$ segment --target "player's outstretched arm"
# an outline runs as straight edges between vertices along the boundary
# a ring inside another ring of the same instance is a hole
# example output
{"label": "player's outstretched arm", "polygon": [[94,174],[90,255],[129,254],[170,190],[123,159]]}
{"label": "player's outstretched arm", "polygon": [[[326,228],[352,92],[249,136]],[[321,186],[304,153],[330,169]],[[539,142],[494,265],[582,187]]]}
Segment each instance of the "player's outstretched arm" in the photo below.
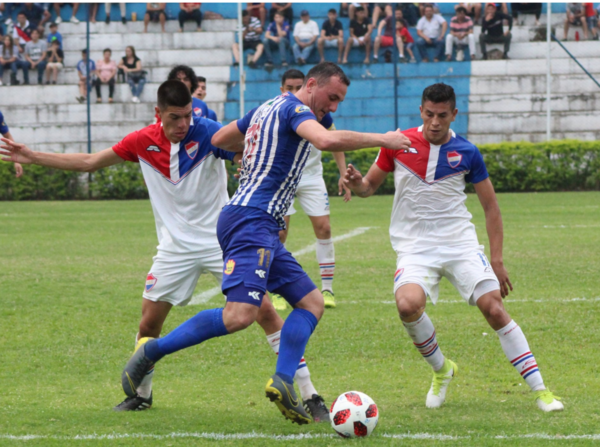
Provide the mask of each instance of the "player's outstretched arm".
{"label": "player's outstretched arm", "polygon": [[484,180],[474,184],[474,187],[484,211],[486,220],[486,228],[488,235],[490,245],[491,265],[497,277],[500,284],[502,298],[506,297],[513,288],[507,271],[503,263],[503,226],[501,214],[496,195],[492,183],[488,177]]}
{"label": "player's outstretched arm", "polygon": [[214,134],[211,140],[211,144],[214,146],[230,152],[243,152],[244,147],[243,143],[244,143],[245,134],[240,131],[236,120],[232,122],[222,128]]}
{"label": "player's outstretched arm", "polygon": [[344,181],[344,177],[347,169],[345,159],[345,154],[342,152],[333,152],[332,154],[338,168],[340,174],[340,178],[338,182],[338,196],[343,194],[345,203],[351,200],[351,191],[346,185]]}
{"label": "player's outstretched arm", "polygon": [[358,196],[364,198],[368,197],[374,194],[384,181],[388,173],[381,169],[374,163],[369,170],[365,177],[351,164],[348,165],[344,179],[345,184]]}
{"label": "player's outstretched arm", "polygon": [[14,142],[5,138],[1,138],[0,155],[3,161],[25,164],[34,164],[57,169],[84,172],[93,172],[99,169],[124,162],[124,160],[115,153],[111,147],[94,154],[84,154],[80,153],[70,154],[60,154],[36,152],[32,150],[23,144]]}
{"label": "player's outstretched arm", "polygon": [[394,150],[405,150],[409,149],[411,143],[408,137],[402,134],[399,129],[382,134],[374,133],[364,133],[341,130],[327,130],[315,120],[306,120],[299,124],[296,130],[297,134],[311,143],[317,148],[323,151],[336,152],[354,151],[365,148],[378,147],[384,147]]}

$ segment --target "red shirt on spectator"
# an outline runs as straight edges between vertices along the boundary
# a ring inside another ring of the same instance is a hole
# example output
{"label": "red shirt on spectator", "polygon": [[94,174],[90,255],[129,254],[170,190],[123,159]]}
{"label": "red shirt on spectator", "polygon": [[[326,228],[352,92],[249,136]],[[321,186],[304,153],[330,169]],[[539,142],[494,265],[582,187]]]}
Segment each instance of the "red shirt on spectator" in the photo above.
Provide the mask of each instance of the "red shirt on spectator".
{"label": "red shirt on spectator", "polygon": [[584,3],[585,9],[585,16],[588,17],[594,17],[596,14],[593,3]]}
{"label": "red shirt on spectator", "polygon": [[401,36],[404,43],[412,43],[415,41],[414,40],[412,36],[406,27],[404,27],[400,30],[397,30],[397,34]]}

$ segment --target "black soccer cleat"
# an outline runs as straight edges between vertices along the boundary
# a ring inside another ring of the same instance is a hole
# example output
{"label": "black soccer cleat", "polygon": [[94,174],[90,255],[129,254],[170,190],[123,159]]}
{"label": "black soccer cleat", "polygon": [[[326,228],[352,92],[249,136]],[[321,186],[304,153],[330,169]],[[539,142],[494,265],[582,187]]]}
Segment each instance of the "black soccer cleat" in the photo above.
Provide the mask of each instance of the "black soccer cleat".
{"label": "black soccer cleat", "polygon": [[324,402],[323,398],[317,394],[313,394],[312,398],[304,401],[304,407],[306,411],[310,414],[315,422],[325,422],[330,423],[330,418],[329,411],[327,407]]}
{"label": "black soccer cleat", "polygon": [[152,404],[152,393],[148,399],[147,399],[137,395],[133,397],[128,397],[122,402],[118,405],[113,408],[114,411],[142,411],[151,408]]}
{"label": "black soccer cleat", "polygon": [[141,346],[135,352],[127,363],[122,373],[122,386],[124,391],[127,396],[133,398],[137,396],[137,389],[148,372],[154,367],[154,363],[149,358],[145,356],[145,346]]}
{"label": "black soccer cleat", "polygon": [[267,398],[274,402],[283,415],[288,419],[300,425],[310,423],[311,419],[304,409],[300,400],[296,395],[293,384],[289,384],[285,382],[275,373],[269,380],[266,386],[265,390]]}

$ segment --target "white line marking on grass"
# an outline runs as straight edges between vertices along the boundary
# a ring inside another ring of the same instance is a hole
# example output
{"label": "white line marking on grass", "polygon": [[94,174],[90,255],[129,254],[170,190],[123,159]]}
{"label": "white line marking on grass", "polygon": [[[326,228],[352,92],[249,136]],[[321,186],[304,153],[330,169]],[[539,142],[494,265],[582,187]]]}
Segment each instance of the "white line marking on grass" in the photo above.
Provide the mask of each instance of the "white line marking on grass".
{"label": "white line marking on grass", "polygon": [[[221,293],[221,287],[216,287],[193,296],[189,304],[194,305],[203,304],[207,302],[215,296]],[[342,235],[333,237],[333,242],[335,243],[363,234],[369,230],[378,227],[358,227]],[[316,251],[316,243],[313,243],[291,254],[295,257],[299,257]]]}

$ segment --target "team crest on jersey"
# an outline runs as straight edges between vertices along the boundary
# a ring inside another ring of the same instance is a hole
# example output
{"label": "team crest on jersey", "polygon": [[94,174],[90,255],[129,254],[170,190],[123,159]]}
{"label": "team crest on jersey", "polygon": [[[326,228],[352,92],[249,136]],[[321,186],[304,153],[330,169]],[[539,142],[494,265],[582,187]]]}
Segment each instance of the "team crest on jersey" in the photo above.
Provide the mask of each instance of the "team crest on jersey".
{"label": "team crest on jersey", "polygon": [[311,108],[305,105],[300,105],[302,106],[297,106],[295,110],[296,113],[311,112]]}
{"label": "team crest on jersey", "polygon": [[400,268],[402,269],[398,269],[395,274],[394,281],[395,283],[399,281],[404,271],[404,268]]}
{"label": "team crest on jersey", "polygon": [[194,159],[198,151],[199,146],[199,142],[193,142],[193,141],[186,144],[185,147],[187,154],[191,159]]}
{"label": "team crest on jersey", "polygon": [[452,151],[447,153],[447,158],[449,165],[453,168],[454,168],[458,167],[462,159],[462,155],[455,151]]}
{"label": "team crest on jersey", "polygon": [[145,287],[145,291],[148,292],[153,289],[157,282],[157,278],[151,273],[149,273],[147,277]]}
{"label": "team crest on jersey", "polygon": [[233,273],[235,266],[235,261],[232,259],[231,259],[227,261],[224,272],[227,275],[229,275]]}

